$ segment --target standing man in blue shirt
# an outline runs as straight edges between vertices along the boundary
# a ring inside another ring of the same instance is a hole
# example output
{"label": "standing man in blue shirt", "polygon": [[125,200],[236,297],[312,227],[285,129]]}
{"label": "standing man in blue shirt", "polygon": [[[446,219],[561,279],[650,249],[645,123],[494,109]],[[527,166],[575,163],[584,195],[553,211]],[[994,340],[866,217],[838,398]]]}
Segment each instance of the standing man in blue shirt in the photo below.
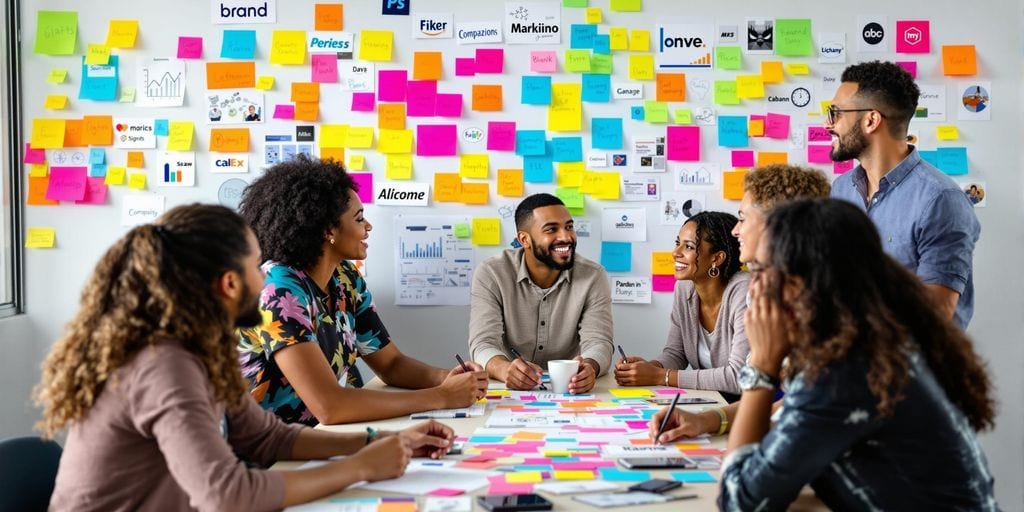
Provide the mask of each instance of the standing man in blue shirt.
{"label": "standing man in blue shirt", "polygon": [[909,73],[894,63],[874,61],[853,65],[844,70],[840,85],[827,112],[826,127],[832,135],[831,159],[835,161],[858,159],[860,166],[834,180],[831,197],[847,200],[864,209],[876,225],[887,253],[918,275],[934,298],[943,315],[953,320],[965,330],[973,314],[972,254],[980,232],[980,227],[970,201],[950,178],[921,158],[915,147],[907,142],[908,125],[915,112],[920,92]]}

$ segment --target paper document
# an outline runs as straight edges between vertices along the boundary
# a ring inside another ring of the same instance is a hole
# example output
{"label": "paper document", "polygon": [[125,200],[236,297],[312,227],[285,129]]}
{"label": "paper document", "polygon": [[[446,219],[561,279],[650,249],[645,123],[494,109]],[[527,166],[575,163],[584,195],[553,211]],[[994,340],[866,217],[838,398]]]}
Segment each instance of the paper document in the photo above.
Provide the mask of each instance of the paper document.
{"label": "paper document", "polygon": [[410,415],[410,419],[416,420],[421,419],[426,419],[459,418],[478,417],[483,416],[486,412],[486,403],[477,403],[469,407],[448,409],[440,409],[415,413]]}

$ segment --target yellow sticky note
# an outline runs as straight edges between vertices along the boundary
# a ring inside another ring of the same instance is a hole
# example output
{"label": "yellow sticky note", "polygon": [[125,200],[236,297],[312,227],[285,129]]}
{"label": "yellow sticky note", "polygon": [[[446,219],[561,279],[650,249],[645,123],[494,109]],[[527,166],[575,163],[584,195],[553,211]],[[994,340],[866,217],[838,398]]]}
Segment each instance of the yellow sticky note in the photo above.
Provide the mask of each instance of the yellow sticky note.
{"label": "yellow sticky note", "polygon": [[345,148],[348,125],[332,124],[325,124],[320,126],[320,133],[319,148]]}
{"label": "yellow sticky note", "polygon": [[413,159],[411,154],[392,154],[386,156],[385,171],[385,178],[392,180],[405,180],[412,179],[413,163]]}
{"label": "yellow sticky note", "polygon": [[131,189],[142,190],[146,189],[146,174],[142,172],[133,172],[129,174],[128,183],[128,187]]}
{"label": "yellow sticky note", "polygon": [[[519,431],[510,436],[510,437],[514,439],[531,440],[543,440],[546,438],[546,434],[543,432]],[[488,394],[492,394],[489,391]]]}
{"label": "yellow sticky note", "polygon": [[169,121],[168,136],[166,149],[170,151],[191,151],[194,128],[193,121]]}
{"label": "yellow sticky note", "polygon": [[655,63],[653,54],[644,54],[640,55],[629,55],[628,66],[629,70],[628,75],[630,80],[655,80],[654,64]]}
{"label": "yellow sticky note", "polygon": [[568,457],[573,455],[570,451],[563,449],[544,449],[540,451],[544,457]]}
{"label": "yellow sticky note", "polygon": [[48,83],[62,83],[66,80],[67,74],[67,69],[52,69],[49,74],[47,80]]}
{"label": "yellow sticky note", "polygon": [[378,151],[383,154],[408,154],[412,153],[413,143],[413,131],[405,129],[380,129],[379,134]]}
{"label": "yellow sticky note", "polygon": [[255,88],[259,90],[270,90],[273,88],[275,81],[275,77],[271,76],[260,76],[257,80]]}
{"label": "yellow sticky note", "polygon": [[589,470],[555,470],[552,477],[556,480],[591,480],[595,479],[595,475],[593,471]]}
{"label": "yellow sticky note", "polygon": [[759,137],[764,136],[764,131],[765,119],[750,119],[748,122],[748,135],[750,136]]}
{"label": "yellow sticky note", "polygon": [[784,81],[783,70],[783,63],[780,61],[763,61],[761,64],[761,76],[764,83],[780,83]]}
{"label": "yellow sticky note", "polygon": [[958,140],[959,136],[958,127],[951,125],[940,125],[936,127],[936,136],[938,140],[948,141],[949,140]]}
{"label": "yellow sticky note", "polygon": [[306,47],[307,43],[306,36],[306,32],[301,30],[274,30],[272,34],[270,64],[295,65],[302,65],[305,61]]}
{"label": "yellow sticky note", "polygon": [[631,30],[629,36],[629,51],[640,52],[646,52],[650,51],[650,32],[647,30]]}
{"label": "yellow sticky note", "polygon": [[596,199],[616,200],[620,198],[620,173],[616,172],[604,172],[599,173],[594,192],[590,195]]}
{"label": "yellow sticky note", "polygon": [[602,23],[602,9],[598,7],[588,7],[585,11],[585,19],[586,23],[591,24],[598,24]]}
{"label": "yellow sticky note", "polygon": [[348,171],[362,171],[365,167],[365,155],[350,155],[348,159],[347,168]]}
{"label": "yellow sticky note", "polygon": [[611,0],[610,4],[610,8],[612,11],[623,12],[638,12],[642,10],[642,0]]}
{"label": "yellow sticky note", "polygon": [[609,36],[610,50],[628,50],[629,46],[629,36],[628,29],[624,27],[611,27],[609,30]]}
{"label": "yellow sticky note", "polygon": [[30,143],[34,149],[55,149],[64,147],[65,123],[65,119],[33,119],[32,124],[32,131]]}
{"label": "yellow sticky note", "polygon": [[742,99],[747,98],[762,98],[765,96],[764,81],[761,75],[738,75],[736,78],[736,87],[737,97]]}
{"label": "yellow sticky note", "polygon": [[460,158],[459,175],[463,178],[481,178],[485,179],[489,177],[489,160],[487,154],[463,154]]}
{"label": "yellow sticky note", "polygon": [[108,65],[110,54],[110,47],[104,44],[88,44],[85,60],[85,64],[102,65]]}
{"label": "yellow sticky note", "polygon": [[51,227],[29,227],[26,234],[25,245],[26,248],[53,248],[55,244],[55,228]]}
{"label": "yellow sticky note", "polygon": [[497,193],[502,196],[509,197],[521,197],[524,193],[524,174],[522,169],[498,169],[497,174]]}
{"label": "yellow sticky note", "polygon": [[673,253],[668,251],[655,251],[651,253],[651,273],[657,275],[673,275],[675,271]]}
{"label": "yellow sticky note", "polygon": [[543,481],[543,477],[540,471],[520,471],[516,472],[506,473],[506,483],[539,483]]}
{"label": "yellow sticky note", "polygon": [[113,48],[134,48],[138,31],[138,20],[111,20],[109,24],[106,42],[106,46]]}
{"label": "yellow sticky note", "polygon": [[787,63],[785,66],[785,70],[787,74],[792,75],[809,75],[809,65],[805,63]]}
{"label": "yellow sticky note", "polygon": [[66,95],[47,95],[44,105],[44,108],[50,110],[62,110],[66,107],[68,99]]}
{"label": "yellow sticky note", "polygon": [[679,109],[674,112],[674,120],[675,124],[688,125],[693,123],[692,115],[692,111],[688,109]]}
{"label": "yellow sticky note", "polygon": [[583,177],[585,170],[585,162],[559,162],[557,166],[557,172],[556,183],[557,187],[580,187],[583,181]]}
{"label": "yellow sticky note", "polygon": [[358,59],[368,61],[391,61],[393,48],[393,34],[391,31],[375,30],[361,30],[358,37],[359,45]]}
{"label": "yellow sticky note", "polygon": [[356,148],[365,149],[372,148],[373,142],[374,129],[371,127],[355,127],[349,126],[345,139],[345,148]]}
{"label": "yellow sticky note", "polygon": [[476,245],[500,245],[501,241],[500,218],[474,218],[472,221],[472,243]]}
{"label": "yellow sticky note", "polygon": [[45,178],[48,174],[48,164],[44,163],[39,163],[37,164],[31,164],[29,171],[29,176],[33,178]]}
{"label": "yellow sticky note", "polygon": [[548,109],[548,131],[582,131],[582,95],[581,83],[558,83],[552,85],[552,102]]}
{"label": "yellow sticky note", "polygon": [[642,398],[655,395],[651,390],[643,388],[613,388],[608,390],[610,394],[617,398]]}
{"label": "yellow sticky note", "polygon": [[104,182],[106,185],[124,185],[127,172],[126,167],[108,167]]}

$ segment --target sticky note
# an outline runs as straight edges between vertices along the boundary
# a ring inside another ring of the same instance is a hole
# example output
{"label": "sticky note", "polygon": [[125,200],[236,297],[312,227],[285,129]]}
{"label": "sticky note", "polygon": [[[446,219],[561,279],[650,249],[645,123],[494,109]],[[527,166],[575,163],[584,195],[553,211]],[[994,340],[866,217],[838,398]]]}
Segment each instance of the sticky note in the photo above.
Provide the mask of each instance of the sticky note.
{"label": "sticky note", "polygon": [[453,233],[456,238],[465,239],[471,237],[471,229],[470,224],[466,223],[458,223],[453,225]]}
{"label": "sticky note", "polygon": [[685,101],[686,79],[685,74],[681,73],[658,73],[655,78],[656,82],[656,97],[657,101],[669,102],[670,101],[681,102]]}
{"label": "sticky note", "polygon": [[471,109],[475,111],[487,112],[502,111],[502,85],[496,85],[472,84],[472,98]]}
{"label": "sticky note", "polygon": [[736,78],[736,85],[737,97],[742,99],[761,98],[765,97],[764,81],[761,75],[738,75]]}
{"label": "sticky note", "polygon": [[519,197],[523,196],[524,190],[524,173],[522,169],[498,169],[497,176],[497,193],[502,196],[509,197]]}
{"label": "sticky note", "polygon": [[760,65],[762,81],[764,83],[781,83],[784,81],[783,70],[783,63],[780,61],[763,61]]}
{"label": "sticky note", "polygon": [[474,69],[476,74],[499,74],[503,72],[504,50],[500,48],[479,48],[475,50]]}
{"label": "sticky note", "polygon": [[45,151],[41,149],[33,148],[30,143],[25,143],[25,150],[23,159],[23,163],[28,164],[40,164],[45,163]]}
{"label": "sticky note", "polygon": [[318,3],[314,5],[314,26],[316,31],[339,31],[343,30],[343,4],[324,4]]}
{"label": "sticky note", "polygon": [[488,204],[489,198],[489,183],[462,183],[460,197],[460,201],[465,204],[485,205]]}
{"label": "sticky note", "polygon": [[55,228],[51,227],[28,227],[25,239],[25,248],[53,248],[55,245]]}
{"label": "sticky note", "polygon": [[603,17],[601,8],[597,7],[590,7],[585,10],[585,19],[586,23],[594,24],[598,24],[602,23],[602,19]]}
{"label": "sticky note", "polygon": [[255,63],[251,61],[245,62],[210,62],[206,63],[207,78],[207,89],[213,89],[238,88],[252,88],[255,84]]}
{"label": "sticky note", "polygon": [[602,241],[601,246],[601,263],[608,272],[629,272],[631,269],[631,258],[632,246],[630,242],[618,242]]}
{"label": "sticky note", "polygon": [[624,470],[613,467],[602,467],[597,469],[603,480],[618,482],[642,482],[652,479],[650,471]]}
{"label": "sticky note", "polygon": [[222,41],[220,58],[250,60],[254,58],[256,47],[256,34],[255,30],[245,30],[225,29],[222,34]]}
{"label": "sticky note", "polygon": [[807,144],[807,159],[808,163],[816,163],[827,164],[832,162],[830,157],[831,151],[831,145],[815,144]]}
{"label": "sticky note", "polygon": [[125,103],[134,103],[136,94],[136,87],[123,87],[121,90],[121,94],[118,102]]}
{"label": "sticky note", "polygon": [[621,118],[592,118],[591,125],[591,147],[594,149],[621,149],[623,145],[623,130]]}
{"label": "sticky note", "polygon": [[319,104],[316,102],[296,102],[293,110],[294,119],[306,121],[316,121],[318,118],[318,112]]}
{"label": "sticky note", "polygon": [[391,31],[377,30],[361,30],[358,37],[359,43],[358,59],[368,61],[382,61],[386,62],[392,60],[393,40],[393,34]]}
{"label": "sticky note", "polygon": [[570,48],[575,49],[593,49],[594,43],[594,39],[597,35],[597,27],[592,24],[572,24],[570,27]]}
{"label": "sticky note", "polygon": [[674,257],[672,252],[668,251],[653,251],[651,254],[651,273],[659,275],[674,275],[675,270],[674,265]]}
{"label": "sticky note", "polygon": [[258,90],[271,90],[273,87],[275,81],[275,77],[271,76],[260,76],[257,81],[255,87]]}
{"label": "sticky note", "polygon": [[722,105],[737,105],[740,103],[738,94],[737,93],[737,84],[735,80],[716,80],[714,83],[714,103]]}
{"label": "sticky note", "polygon": [[555,51],[545,50],[533,50],[530,55],[530,68],[531,72],[544,73],[553,73],[557,71],[557,54]]}
{"label": "sticky note", "polygon": [[407,180],[412,178],[413,162],[412,156],[407,154],[402,155],[398,154],[388,155],[385,162],[385,177],[390,180]]}
{"label": "sticky note", "polygon": [[305,63],[306,44],[307,46],[306,32],[301,30],[274,30],[272,33],[270,59],[270,64],[293,65],[301,65]]}
{"label": "sticky note", "polygon": [[67,75],[67,69],[52,69],[49,74],[47,80],[48,83],[55,83],[57,84],[65,82]]}
{"label": "sticky note", "polygon": [[541,471],[521,471],[517,472],[505,473],[506,482],[511,483],[539,483],[543,481],[543,477]]}
{"label": "sticky note", "polygon": [[144,165],[144,153],[141,151],[128,151],[127,154],[126,166],[130,168],[142,168]]}
{"label": "sticky note", "polygon": [[441,117],[452,117],[457,118],[462,116],[463,101],[461,93],[440,93],[436,95],[435,111],[435,115]]}
{"label": "sticky note", "polygon": [[748,135],[752,137],[763,137],[765,129],[765,117],[758,115],[751,115],[748,120]]}
{"label": "sticky note", "polygon": [[523,156],[524,181],[531,183],[550,183],[553,179],[553,163],[551,155],[545,155],[541,156]]}
{"label": "sticky note", "polygon": [[115,55],[110,55],[107,65],[90,65],[85,62],[86,58],[82,56],[81,78],[78,98],[102,101],[113,101],[117,99],[119,61],[119,57]]}
{"label": "sticky note", "polygon": [[723,199],[738,200],[742,199],[743,193],[743,184],[746,173],[745,171],[728,171],[722,173],[723,193]]}
{"label": "sticky note", "polygon": [[605,34],[598,34],[594,36],[593,49],[594,55],[600,55],[611,56],[610,41],[609,35]]}
{"label": "sticky note", "polygon": [[977,66],[975,45],[942,45],[943,74],[949,76],[974,76],[977,72]]}
{"label": "sticky note", "polygon": [[731,165],[734,167],[749,168],[754,167],[755,159],[754,151],[746,150],[735,150],[731,152]]}
{"label": "sticky note", "polygon": [[718,121],[718,145],[725,147],[744,147],[748,146],[748,129],[746,116],[719,116]]}
{"label": "sticky note", "polygon": [[552,158],[554,162],[574,162],[583,160],[582,143],[582,137],[555,137],[551,139]]}
{"label": "sticky note", "polygon": [[249,128],[212,128],[210,132],[210,150],[218,152],[240,152],[244,153],[249,151]]}
{"label": "sticky note", "polygon": [[946,141],[951,140],[958,140],[959,136],[958,127],[951,125],[940,125],[936,127],[936,139]]}
{"label": "sticky note", "polygon": [[[192,121],[170,121],[168,129],[168,136],[166,149],[172,151],[191,151],[194,126]],[[214,150],[211,145],[211,150]]]}
{"label": "sticky note", "polygon": [[500,245],[501,241],[500,218],[473,218],[471,228],[472,232],[471,239],[475,245]]}
{"label": "sticky note", "polygon": [[347,162],[346,166],[346,170],[351,171],[361,171],[365,169],[365,155],[350,155]]}
{"label": "sticky note", "polygon": [[516,122],[489,121],[487,127],[487,149],[499,151],[514,151],[515,147],[516,129]]}
{"label": "sticky note", "polygon": [[551,92],[552,80],[550,76],[538,76],[524,75],[521,79],[521,104],[546,105],[550,105],[551,101]]}
{"label": "sticky note", "polygon": [[808,75],[810,71],[809,65],[805,63],[785,63],[785,72],[790,75],[799,76]]}
{"label": "sticky note", "polygon": [[127,171],[126,167],[116,166],[108,167],[106,175],[103,182],[108,185],[124,185]]}
{"label": "sticky note", "polygon": [[311,54],[311,81],[319,83],[334,83],[338,82],[338,60],[335,54],[318,54]]}
{"label": "sticky note", "polygon": [[402,102],[406,101],[406,96],[408,80],[407,70],[378,70],[378,101],[391,101]]}
{"label": "sticky note", "polygon": [[413,80],[440,80],[442,77],[442,53],[437,51],[418,51],[414,53]]}
{"label": "sticky note", "polygon": [[202,58],[203,41],[202,37],[179,36],[176,56],[180,59],[198,59]]}
{"label": "sticky note", "polygon": [[719,46],[715,48],[715,61],[717,69],[730,70],[737,70],[742,69],[742,60],[740,47],[736,46]]}
{"label": "sticky note", "polygon": [[581,187],[583,180],[583,176],[586,171],[584,162],[561,162],[558,164],[556,184],[557,187]]}
{"label": "sticky note", "polygon": [[573,72],[587,72],[591,70],[591,54],[589,50],[573,49],[565,50],[564,57],[566,71]]}
{"label": "sticky note", "polygon": [[642,10],[642,0],[611,0],[610,5],[610,10],[618,12],[638,12]]}
{"label": "sticky note", "polygon": [[44,104],[44,108],[50,110],[62,110],[66,107],[68,99],[66,95],[48,95],[45,100]]}
{"label": "sticky note", "polygon": [[475,59],[471,58],[455,58],[455,72],[456,76],[474,76],[476,72],[475,69]]}
{"label": "sticky note", "polygon": [[666,145],[666,158],[670,161],[700,161],[700,126],[670,126],[667,128]]}
{"label": "sticky note", "polygon": [[[82,121],[82,145],[95,145],[100,146],[113,144],[113,133],[112,116],[106,115],[86,115]],[[64,145],[68,145],[66,139]]]}
{"label": "sticky note", "polygon": [[917,61],[896,61],[895,63],[899,66],[905,70],[910,74],[912,78],[917,78]]}
{"label": "sticky note", "polygon": [[609,30],[609,41],[611,50],[628,50],[629,46],[629,38],[628,29],[623,27],[611,27]]}
{"label": "sticky note", "polygon": [[779,152],[759,151],[757,154],[757,166],[760,167],[773,164],[788,164],[788,152]]}
{"label": "sticky note", "polygon": [[290,101],[295,102],[319,102],[320,86],[318,83],[310,82],[293,82],[291,85]]}
{"label": "sticky note", "polygon": [[364,127],[350,126],[347,131],[345,141],[345,148],[362,149],[367,149],[373,147],[374,129],[371,127]]}
{"label": "sticky note", "polygon": [[579,216],[585,214],[585,200],[583,195],[578,188],[570,188],[558,187],[555,191],[555,195],[562,200],[571,214]]}
{"label": "sticky note", "polygon": [[516,135],[516,139],[515,154],[523,156],[534,156],[543,155],[547,152],[546,143],[546,133],[542,130],[517,130]]}
{"label": "sticky note", "polygon": [[88,44],[85,59],[85,64],[90,65],[104,65],[108,64],[110,56],[110,47],[103,44]]}
{"label": "sticky note", "polygon": [[582,113],[581,84],[567,83],[552,84],[552,103],[548,110],[548,121],[547,130],[552,131],[582,131]]}
{"label": "sticky note", "polygon": [[350,110],[354,112],[371,112],[374,110],[375,102],[375,94],[371,92],[354,92],[352,94]]}
{"label": "sticky note", "polygon": [[669,118],[668,107],[667,103],[649,100],[644,100],[644,120],[651,123],[669,123]]}
{"label": "sticky note", "polygon": [[31,177],[48,177],[49,173],[48,165],[44,162],[45,163],[30,164],[29,175]]}
{"label": "sticky note", "polygon": [[630,80],[654,80],[654,56],[650,54],[642,54],[640,55],[630,55],[628,62],[628,75]]}
{"label": "sticky note", "polygon": [[582,77],[582,101],[589,102],[601,102],[605,103],[611,101],[611,76],[607,74],[584,73]]}
{"label": "sticky note", "polygon": [[636,52],[645,52],[650,51],[650,32],[647,30],[638,30],[634,29],[629,32],[629,51]]}
{"label": "sticky note", "polygon": [[788,139],[790,135],[790,116],[785,114],[768,113],[766,117],[764,135],[770,138],[779,139]]}
{"label": "sticky note", "polygon": [[433,125],[421,124],[417,126],[416,138],[417,142],[416,147],[416,156],[452,156],[456,155],[457,149],[457,126],[453,124],[441,125]]}
{"label": "sticky note", "polygon": [[774,51],[776,55],[793,57],[798,56],[811,56],[813,49],[810,19],[791,19],[779,18],[775,20],[774,37]]}
{"label": "sticky note", "polygon": [[680,124],[684,125],[693,124],[692,111],[688,109],[678,109],[674,111],[674,121],[676,124]]}
{"label": "sticky note", "polygon": [[37,14],[37,29],[34,44],[34,52],[39,54],[58,55],[71,55],[75,53],[78,15],[77,11],[53,11],[39,10]]}
{"label": "sticky note", "polygon": [[58,201],[47,199],[45,196],[46,192],[49,187],[49,176],[39,177],[30,177],[28,179],[28,194],[26,200],[26,204],[30,205],[47,206],[60,204]]}
{"label": "sticky note", "polygon": [[551,474],[555,480],[591,480],[595,479],[595,473],[591,470],[556,470]]}
{"label": "sticky note", "polygon": [[941,147],[937,149],[937,157],[938,165],[936,165],[943,173],[950,175],[960,175],[967,174],[969,170],[967,151],[967,147]]}
{"label": "sticky note", "polygon": [[406,105],[401,103],[383,103],[378,106],[378,127],[382,129],[405,129],[406,123]]}
{"label": "sticky note", "polygon": [[46,199],[61,201],[75,201],[84,199],[87,185],[87,167],[55,167],[50,168],[49,183],[46,192]]}
{"label": "sticky note", "polygon": [[463,178],[480,178],[485,179],[489,177],[489,159],[487,154],[464,154],[460,156],[459,175]]}
{"label": "sticky note", "polygon": [[612,75],[613,60],[611,55],[595,54],[591,56],[590,64],[590,72],[596,74]]}
{"label": "sticky note", "polygon": [[88,145],[84,140],[84,119],[67,119],[65,122],[64,143],[64,147],[82,147]]}
{"label": "sticky note", "polygon": [[128,186],[130,189],[141,190],[146,190],[146,174],[142,172],[133,172],[129,174],[128,182]]}
{"label": "sticky note", "polygon": [[64,147],[65,127],[65,119],[33,119],[32,123],[31,146],[35,149],[56,149]]}
{"label": "sticky note", "polygon": [[139,26],[138,20],[110,20],[108,27],[107,37],[105,44],[111,48],[134,48]]}

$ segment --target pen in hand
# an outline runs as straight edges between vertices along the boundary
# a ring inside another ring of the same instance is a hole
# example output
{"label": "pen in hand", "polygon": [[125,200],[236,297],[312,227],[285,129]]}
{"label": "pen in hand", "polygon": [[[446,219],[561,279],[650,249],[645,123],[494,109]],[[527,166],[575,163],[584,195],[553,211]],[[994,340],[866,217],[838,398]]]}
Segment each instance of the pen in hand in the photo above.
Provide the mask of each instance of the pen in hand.
{"label": "pen in hand", "polygon": [[456,353],[455,357],[457,361],[460,365],[462,369],[465,373],[469,373],[471,372],[470,368],[466,365],[460,354]]}
{"label": "pen in hand", "polygon": [[676,394],[673,399],[664,417],[663,417],[656,436],[654,440],[656,444],[660,444],[660,440],[663,433],[670,419],[679,400],[680,394]]}
{"label": "pen in hand", "polygon": [[623,363],[627,362],[627,357],[620,343],[617,347],[622,359]]}
{"label": "pen in hand", "polygon": [[[522,356],[515,348],[510,346],[509,348],[511,353],[513,357],[521,360],[525,363],[526,361]],[[547,390],[543,383],[541,378],[539,385],[539,390]]]}

